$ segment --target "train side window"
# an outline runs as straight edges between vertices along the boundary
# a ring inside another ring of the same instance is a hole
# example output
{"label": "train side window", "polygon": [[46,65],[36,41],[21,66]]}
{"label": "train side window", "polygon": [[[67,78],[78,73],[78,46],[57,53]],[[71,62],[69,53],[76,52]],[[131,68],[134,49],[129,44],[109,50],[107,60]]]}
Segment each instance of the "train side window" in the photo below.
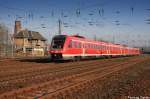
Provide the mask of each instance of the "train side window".
{"label": "train side window", "polygon": [[79,41],[79,48],[81,48],[81,43]]}
{"label": "train side window", "polygon": [[118,51],[118,47],[117,46],[116,51]]}
{"label": "train side window", "polygon": [[74,44],[75,48],[79,48],[79,43],[78,42],[74,42]]}
{"label": "train side window", "polygon": [[79,41],[78,45],[79,43],[79,48],[81,48],[81,43]]}
{"label": "train side window", "polygon": [[102,46],[103,50],[105,50],[105,46],[104,45]]}
{"label": "train side window", "polygon": [[95,49],[97,49],[97,45],[95,45]]}
{"label": "train side window", "polygon": [[107,50],[107,46],[105,44],[105,50]]}
{"label": "train side window", "polygon": [[99,50],[103,49],[102,48],[100,44],[99,46]]}
{"label": "train side window", "polygon": [[74,42],[74,48],[77,48],[77,44],[78,43]]}
{"label": "train side window", "polygon": [[75,43],[76,47],[76,48],[80,47],[78,46],[78,42]]}
{"label": "train side window", "polygon": [[101,50],[103,50],[103,45],[101,45]]}
{"label": "train side window", "polygon": [[97,49],[99,50],[99,45],[97,45]]}
{"label": "train side window", "polygon": [[90,44],[88,42],[88,48],[90,48]]}
{"label": "train side window", "polygon": [[108,50],[106,48],[106,45],[104,45],[104,50]]}
{"label": "train side window", "polygon": [[79,43],[77,41],[76,46],[78,49],[79,47]]}
{"label": "train side window", "polygon": [[100,50],[104,49],[103,48],[101,44],[100,46]]}
{"label": "train side window", "polygon": [[72,48],[72,40],[70,40],[69,47],[70,48]]}
{"label": "train side window", "polygon": [[105,50],[108,50],[108,46],[105,46]]}
{"label": "train side window", "polygon": [[94,45],[92,43],[91,46],[92,50],[94,47]]}
{"label": "train side window", "polygon": [[77,48],[81,48],[81,43],[79,41],[77,44]]}
{"label": "train side window", "polygon": [[99,51],[101,48],[101,46],[99,44],[98,47]]}
{"label": "train side window", "polygon": [[104,45],[102,45],[102,50],[106,50],[104,48]]}
{"label": "train side window", "polygon": [[96,45],[96,49],[98,49],[98,45]]}
{"label": "train side window", "polygon": [[84,44],[84,48],[87,48],[87,44],[86,43],[82,43]]}
{"label": "train side window", "polygon": [[75,47],[78,48],[78,42],[75,42]]}
{"label": "train side window", "polygon": [[92,44],[90,44],[90,48],[92,49]]}
{"label": "train side window", "polygon": [[104,48],[104,45],[102,45],[102,50],[106,50]]}
{"label": "train side window", "polygon": [[97,45],[95,43],[94,45],[94,49],[97,49]]}

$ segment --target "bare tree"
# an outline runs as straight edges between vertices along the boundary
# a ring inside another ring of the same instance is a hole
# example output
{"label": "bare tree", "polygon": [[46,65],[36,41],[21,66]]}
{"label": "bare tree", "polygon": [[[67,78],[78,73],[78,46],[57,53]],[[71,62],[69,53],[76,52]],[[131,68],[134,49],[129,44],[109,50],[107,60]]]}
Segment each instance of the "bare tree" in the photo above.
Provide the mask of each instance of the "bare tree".
{"label": "bare tree", "polygon": [[4,24],[0,24],[0,56],[6,55],[7,52],[8,42],[9,44],[8,39],[8,29]]}

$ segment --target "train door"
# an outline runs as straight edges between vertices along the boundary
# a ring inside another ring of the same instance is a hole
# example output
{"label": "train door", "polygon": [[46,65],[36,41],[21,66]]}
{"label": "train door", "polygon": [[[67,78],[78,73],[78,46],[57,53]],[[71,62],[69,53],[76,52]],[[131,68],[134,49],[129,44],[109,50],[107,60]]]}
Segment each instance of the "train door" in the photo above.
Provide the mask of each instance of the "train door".
{"label": "train door", "polygon": [[86,43],[82,42],[82,56],[85,56],[85,44]]}

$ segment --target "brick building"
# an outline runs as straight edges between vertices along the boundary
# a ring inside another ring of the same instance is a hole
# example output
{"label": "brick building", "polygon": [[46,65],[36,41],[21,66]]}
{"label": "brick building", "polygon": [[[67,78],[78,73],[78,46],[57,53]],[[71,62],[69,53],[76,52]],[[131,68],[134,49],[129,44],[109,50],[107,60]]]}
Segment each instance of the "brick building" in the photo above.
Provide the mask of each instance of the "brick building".
{"label": "brick building", "polygon": [[[46,45],[46,40],[39,32],[27,30],[28,29],[22,30],[21,29],[17,27],[18,25],[19,20],[18,22],[17,20],[17,25],[15,29],[16,33],[14,33],[14,39],[15,49],[16,55],[27,56],[44,56],[46,51],[47,46]],[[21,23],[19,23],[19,25],[21,25]],[[19,30],[19,31],[17,30],[18,28]],[[22,26],[18,26],[20,27]]]}

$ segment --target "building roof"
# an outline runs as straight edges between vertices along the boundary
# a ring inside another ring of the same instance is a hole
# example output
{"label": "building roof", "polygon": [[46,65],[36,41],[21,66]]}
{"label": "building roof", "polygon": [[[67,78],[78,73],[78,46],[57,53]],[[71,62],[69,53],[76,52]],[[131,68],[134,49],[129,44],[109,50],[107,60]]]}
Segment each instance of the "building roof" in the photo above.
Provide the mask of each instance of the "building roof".
{"label": "building roof", "polygon": [[23,30],[18,33],[14,35],[14,38],[27,38],[33,40],[39,40],[46,41],[46,40],[40,33],[35,31],[31,31],[26,29],[27,30]]}

